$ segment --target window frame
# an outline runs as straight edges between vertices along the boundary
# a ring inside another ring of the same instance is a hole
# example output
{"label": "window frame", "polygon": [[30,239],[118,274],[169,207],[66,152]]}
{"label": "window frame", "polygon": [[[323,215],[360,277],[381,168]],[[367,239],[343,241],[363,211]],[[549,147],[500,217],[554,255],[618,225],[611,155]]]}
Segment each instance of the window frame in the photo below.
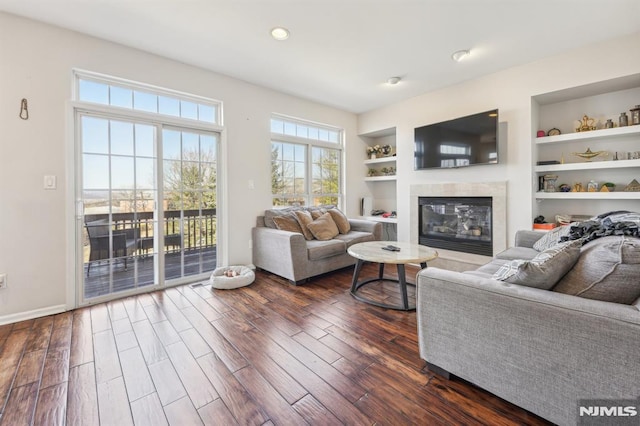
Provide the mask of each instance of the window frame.
{"label": "window frame", "polygon": [[[274,200],[285,198],[304,198],[306,206],[313,206],[313,199],[325,197],[333,197],[337,198],[337,207],[342,207],[344,198],[344,131],[342,128],[278,114],[272,114],[270,121],[271,136],[270,141],[270,147],[273,147],[273,143],[284,143],[305,146],[306,151],[305,158],[305,186],[304,197],[297,194],[288,197],[273,193],[273,189],[271,189],[272,208],[286,208],[274,204]],[[336,150],[338,154],[338,193],[313,193],[313,148],[329,149]],[[298,126],[324,130],[337,133],[337,141],[333,142],[287,134],[274,132],[272,126],[273,120],[277,120]]]}

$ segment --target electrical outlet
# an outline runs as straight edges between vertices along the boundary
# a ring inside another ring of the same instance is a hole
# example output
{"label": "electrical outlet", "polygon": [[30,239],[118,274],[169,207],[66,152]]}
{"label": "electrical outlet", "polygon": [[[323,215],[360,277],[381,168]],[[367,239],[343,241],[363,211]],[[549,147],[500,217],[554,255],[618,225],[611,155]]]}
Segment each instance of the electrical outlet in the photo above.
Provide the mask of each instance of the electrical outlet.
{"label": "electrical outlet", "polygon": [[7,288],[7,274],[0,274],[0,289],[2,289]]}

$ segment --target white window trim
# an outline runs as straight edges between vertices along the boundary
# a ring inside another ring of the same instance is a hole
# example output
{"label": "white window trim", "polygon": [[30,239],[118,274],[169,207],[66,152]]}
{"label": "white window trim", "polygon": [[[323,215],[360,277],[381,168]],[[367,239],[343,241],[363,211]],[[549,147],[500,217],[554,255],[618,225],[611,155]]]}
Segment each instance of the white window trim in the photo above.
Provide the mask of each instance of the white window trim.
{"label": "white window trim", "polygon": [[[100,303],[99,298],[86,301],[79,293],[78,279],[83,279],[84,272],[77,262],[77,245],[80,237],[76,232],[82,213],[76,196],[80,170],[77,166],[77,149],[76,144],[79,139],[76,123],[77,114],[97,115],[106,115],[116,119],[141,120],[156,125],[220,133],[219,158],[228,158],[227,132],[223,125],[223,103],[213,99],[102,74],[78,69],[72,69],[72,98],[66,104],[67,116],[66,114],[67,143],[65,155],[67,162],[66,173],[73,179],[67,179],[65,187],[67,194],[66,204],[67,212],[73,212],[66,215],[67,241],[73,241],[73,244],[67,244],[66,268],[67,272],[66,301],[64,306],[68,310],[80,307],[80,301],[83,301],[82,307]],[[113,83],[133,89],[145,89],[158,93],[195,101],[216,107],[217,124],[202,121],[89,102],[79,101],[79,81],[81,77],[107,84]],[[229,231],[227,218],[229,214],[228,209],[228,195],[226,181],[228,166],[225,160],[219,164],[218,188],[219,214],[217,245],[223,249],[218,251],[218,264],[228,264],[228,251]],[[190,278],[174,280],[170,286],[177,286],[194,280]],[[150,290],[156,287],[151,285]]]}
{"label": "white window trim", "polygon": [[[344,129],[326,124],[275,113],[271,115],[270,120],[274,119],[286,121],[307,126],[311,126],[338,132],[339,136],[338,142],[330,142],[307,138],[279,133],[271,132],[270,144],[274,142],[279,142],[303,145],[307,147],[305,163],[307,167],[305,176],[306,182],[306,191],[304,195],[308,206],[312,205],[312,200],[318,196],[335,196],[338,200],[338,207],[341,208],[344,204],[344,194],[345,164],[344,159],[345,151],[344,146],[345,134]],[[335,194],[315,194],[311,191],[312,187],[312,148],[314,147],[331,149],[339,151],[339,160],[340,172],[338,177],[339,181],[338,183],[339,193]],[[271,193],[272,207],[274,198],[280,198],[278,195]]]}
{"label": "white window trim", "polygon": [[[145,114],[148,120],[148,116],[162,117],[163,122],[165,117],[176,119],[184,125],[185,122],[204,125],[208,124],[219,127],[223,127],[223,102],[218,100],[175,90],[160,87],[149,84],[79,69],[73,69],[72,99],[74,103],[78,102],[92,107],[99,106],[109,108],[109,111],[119,110],[130,111]],[[157,95],[169,96],[204,104],[215,108],[215,123],[208,123],[204,121],[169,116],[164,114],[156,113],[152,113],[114,106],[79,101],[79,84],[80,80],[87,80],[105,84],[113,84],[133,90],[139,90],[143,89]]]}

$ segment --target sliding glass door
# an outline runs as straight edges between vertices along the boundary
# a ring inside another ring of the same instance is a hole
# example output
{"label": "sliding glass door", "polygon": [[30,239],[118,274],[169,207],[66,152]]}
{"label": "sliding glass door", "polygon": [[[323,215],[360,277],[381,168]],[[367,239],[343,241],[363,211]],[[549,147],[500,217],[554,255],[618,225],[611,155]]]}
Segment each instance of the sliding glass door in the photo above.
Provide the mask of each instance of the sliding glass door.
{"label": "sliding glass door", "polygon": [[120,296],[124,293],[134,293],[152,287],[200,276],[216,268],[217,238],[216,198],[218,133],[167,127],[160,123],[124,119],[107,115],[78,113],[76,120],[79,138],[77,159],[80,176],[78,188],[78,206],[79,254],[82,264],[81,302]]}

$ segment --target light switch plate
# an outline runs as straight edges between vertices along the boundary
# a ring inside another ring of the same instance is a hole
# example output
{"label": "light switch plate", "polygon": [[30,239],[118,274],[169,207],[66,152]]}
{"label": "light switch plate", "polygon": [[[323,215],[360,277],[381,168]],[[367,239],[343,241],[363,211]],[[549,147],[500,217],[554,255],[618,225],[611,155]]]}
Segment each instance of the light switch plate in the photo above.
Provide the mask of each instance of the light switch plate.
{"label": "light switch plate", "polygon": [[45,175],[44,178],[44,189],[51,190],[56,189],[57,185],[57,180],[55,175]]}

